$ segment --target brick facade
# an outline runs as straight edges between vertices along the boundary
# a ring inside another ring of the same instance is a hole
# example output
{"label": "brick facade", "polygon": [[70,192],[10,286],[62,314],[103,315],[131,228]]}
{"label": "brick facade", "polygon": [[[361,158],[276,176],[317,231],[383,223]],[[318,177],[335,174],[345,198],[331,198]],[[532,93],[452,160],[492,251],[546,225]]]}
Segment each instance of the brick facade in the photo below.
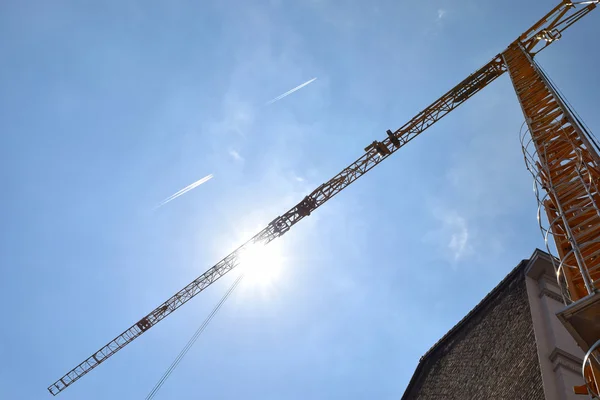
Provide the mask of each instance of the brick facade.
{"label": "brick facade", "polygon": [[466,399],[504,399],[545,400],[544,389],[539,365],[537,349],[525,280],[525,267],[527,262],[523,261],[461,321],[451,330],[426,354],[422,358],[401,400]]}

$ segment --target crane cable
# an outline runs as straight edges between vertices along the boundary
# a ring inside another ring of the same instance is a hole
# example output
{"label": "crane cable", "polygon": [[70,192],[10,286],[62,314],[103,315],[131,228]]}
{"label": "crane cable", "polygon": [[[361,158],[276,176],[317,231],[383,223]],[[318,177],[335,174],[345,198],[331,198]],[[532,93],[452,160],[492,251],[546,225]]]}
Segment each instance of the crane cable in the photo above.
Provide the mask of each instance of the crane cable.
{"label": "crane cable", "polygon": [[172,363],[147,396],[145,400],[150,400],[154,398],[160,389],[196,341],[214,317],[221,307],[238,285],[244,277],[244,272],[238,276],[231,286],[221,299],[199,327]]}
{"label": "crane cable", "polygon": [[593,132],[577,112],[569,101],[554,82],[547,74],[545,70],[534,59],[533,61],[534,63],[540,71],[542,76],[546,79],[551,87],[556,93],[560,100],[562,100],[568,110],[573,116],[580,128],[583,132],[585,136],[589,139],[596,151],[600,153],[600,142]]}

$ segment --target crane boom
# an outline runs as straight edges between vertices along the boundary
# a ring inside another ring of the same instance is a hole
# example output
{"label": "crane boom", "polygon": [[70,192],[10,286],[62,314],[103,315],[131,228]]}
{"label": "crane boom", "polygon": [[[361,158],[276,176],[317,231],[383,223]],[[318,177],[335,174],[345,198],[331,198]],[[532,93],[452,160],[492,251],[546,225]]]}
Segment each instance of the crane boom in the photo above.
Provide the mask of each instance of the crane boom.
{"label": "crane boom", "polygon": [[54,396],[89,372],[205,289],[239,264],[240,257],[244,250],[255,243],[266,244],[285,233],[294,225],[388,157],[394,152],[414,138],[505,72],[505,67],[500,57],[496,57],[420,113],[396,132],[388,131],[388,136],[383,141],[370,144],[362,156],[327,182],[321,185],[290,210],[274,219],[261,231],[141,319],[51,385],[48,389]]}
{"label": "crane boom", "polygon": [[[388,129],[387,136],[381,141],[375,141],[367,146],[363,155],[327,182],[321,185],[290,210],[274,219],[262,230],[159,306],[112,340],[48,387],[50,394],[56,395],[65,389],[190,300],[239,264],[242,253],[253,244],[266,244],[287,232],[290,228],[413,139],[504,73],[507,69],[501,53],[446,93],[401,127],[393,132]],[[542,19],[520,36],[518,40],[533,56],[559,38],[561,32],[593,9],[595,2],[582,2],[581,4],[593,3],[581,8],[575,7],[579,4],[563,1]]]}

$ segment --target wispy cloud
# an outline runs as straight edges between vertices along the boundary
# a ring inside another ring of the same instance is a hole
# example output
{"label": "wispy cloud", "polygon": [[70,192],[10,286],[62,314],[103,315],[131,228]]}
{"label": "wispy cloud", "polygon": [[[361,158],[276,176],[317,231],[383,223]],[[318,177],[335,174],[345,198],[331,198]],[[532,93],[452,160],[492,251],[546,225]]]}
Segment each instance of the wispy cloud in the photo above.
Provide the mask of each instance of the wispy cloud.
{"label": "wispy cloud", "polygon": [[455,261],[457,261],[468,253],[470,249],[469,242],[469,230],[465,218],[455,213],[452,214],[446,215],[443,221],[450,236],[447,246],[451,252]]}
{"label": "wispy cloud", "polygon": [[230,149],[228,153],[234,160],[240,162],[244,161],[244,159],[240,154],[239,152],[233,149]]}
{"label": "wispy cloud", "polygon": [[446,15],[446,10],[442,9],[438,9],[437,12],[437,19],[440,20]]}
{"label": "wispy cloud", "polygon": [[437,208],[433,210],[433,216],[438,222],[438,226],[426,235],[426,239],[433,241],[448,258],[455,262],[463,259],[473,254],[473,235],[466,218],[455,210],[441,209]]}
{"label": "wispy cloud", "polygon": [[285,97],[306,86],[316,80],[317,78],[315,77],[288,91],[274,98],[266,103],[265,105],[269,105],[284,98]]}
{"label": "wispy cloud", "polygon": [[213,178],[213,174],[210,174],[196,181],[175,193],[165,199],[158,204],[155,209],[159,208],[180,196],[190,191],[204,183]]}

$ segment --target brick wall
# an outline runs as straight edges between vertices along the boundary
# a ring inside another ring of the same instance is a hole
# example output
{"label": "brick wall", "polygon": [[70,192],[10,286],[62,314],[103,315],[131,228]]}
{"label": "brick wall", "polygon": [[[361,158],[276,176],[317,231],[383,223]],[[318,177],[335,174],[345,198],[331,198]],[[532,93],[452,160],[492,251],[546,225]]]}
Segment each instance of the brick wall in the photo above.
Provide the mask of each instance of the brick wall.
{"label": "brick wall", "polygon": [[468,315],[425,355],[420,364],[402,400],[457,399],[504,399],[543,400],[544,396],[542,381],[539,367],[532,321],[527,296],[524,273],[523,262]]}

